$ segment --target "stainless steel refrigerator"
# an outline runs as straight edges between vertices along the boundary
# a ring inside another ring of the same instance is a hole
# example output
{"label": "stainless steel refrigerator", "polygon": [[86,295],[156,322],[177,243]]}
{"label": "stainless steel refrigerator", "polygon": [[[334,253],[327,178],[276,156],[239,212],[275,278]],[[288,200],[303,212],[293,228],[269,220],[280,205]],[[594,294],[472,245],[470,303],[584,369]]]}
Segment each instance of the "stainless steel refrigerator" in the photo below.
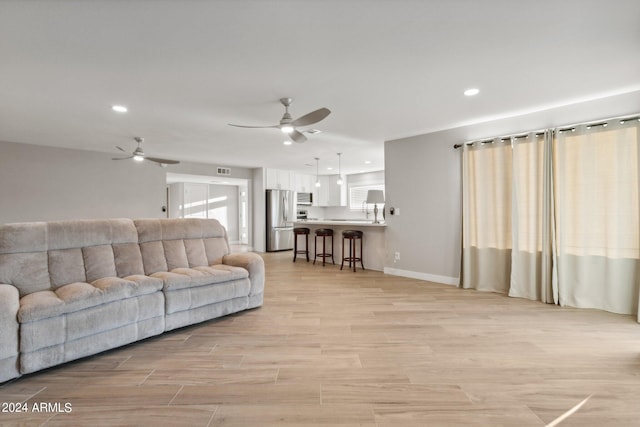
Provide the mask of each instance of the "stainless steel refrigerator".
{"label": "stainless steel refrigerator", "polygon": [[295,192],[287,190],[266,190],[266,245],[267,251],[277,251],[293,249],[293,222],[296,218],[295,203]]}

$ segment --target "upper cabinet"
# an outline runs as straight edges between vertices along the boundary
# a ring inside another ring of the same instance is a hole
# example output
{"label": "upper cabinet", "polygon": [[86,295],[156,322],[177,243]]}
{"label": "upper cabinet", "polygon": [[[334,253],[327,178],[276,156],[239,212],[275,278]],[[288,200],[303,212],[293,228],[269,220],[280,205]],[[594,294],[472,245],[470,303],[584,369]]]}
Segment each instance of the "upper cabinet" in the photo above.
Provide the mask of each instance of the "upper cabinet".
{"label": "upper cabinet", "polygon": [[294,173],[294,189],[296,192],[307,193],[312,193],[315,189],[315,179],[314,175],[306,174],[300,174]]}
{"label": "upper cabinet", "polygon": [[324,175],[319,177],[320,187],[315,186],[317,176],[309,174],[298,174],[287,170],[271,169],[265,169],[265,189],[271,189],[292,190],[298,192],[309,193],[313,193],[313,205],[325,207],[330,206],[347,206],[347,195],[346,184],[340,185],[337,184],[338,175]]}
{"label": "upper cabinet", "polygon": [[345,184],[341,185],[337,185],[338,175],[324,175],[319,177],[320,186],[315,193],[314,206],[320,206],[324,207],[335,206],[347,206],[347,193]]}
{"label": "upper cabinet", "polygon": [[266,183],[265,188],[268,189],[294,190],[294,184],[293,173],[287,170],[271,169],[266,169]]}

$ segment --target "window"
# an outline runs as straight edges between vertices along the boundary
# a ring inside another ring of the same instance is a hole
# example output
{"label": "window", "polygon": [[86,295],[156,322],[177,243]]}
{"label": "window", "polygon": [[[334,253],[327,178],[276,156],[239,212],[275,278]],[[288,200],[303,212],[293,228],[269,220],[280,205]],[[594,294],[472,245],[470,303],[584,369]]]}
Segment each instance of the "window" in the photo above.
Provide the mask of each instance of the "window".
{"label": "window", "polygon": [[[380,190],[384,191],[386,185],[382,184],[369,184],[365,185],[353,185],[349,186],[349,206],[350,210],[364,211],[372,206],[366,204],[368,190]],[[378,204],[378,208],[381,209],[385,204]]]}

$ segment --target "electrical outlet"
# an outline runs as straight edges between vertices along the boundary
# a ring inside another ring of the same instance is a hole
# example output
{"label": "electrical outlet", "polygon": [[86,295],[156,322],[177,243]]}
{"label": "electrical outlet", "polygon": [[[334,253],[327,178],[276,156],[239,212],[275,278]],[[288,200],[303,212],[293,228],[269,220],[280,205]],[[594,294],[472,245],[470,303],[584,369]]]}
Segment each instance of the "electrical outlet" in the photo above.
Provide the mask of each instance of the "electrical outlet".
{"label": "electrical outlet", "polygon": [[399,259],[400,261],[400,252],[395,252],[394,258],[394,262],[398,261]]}

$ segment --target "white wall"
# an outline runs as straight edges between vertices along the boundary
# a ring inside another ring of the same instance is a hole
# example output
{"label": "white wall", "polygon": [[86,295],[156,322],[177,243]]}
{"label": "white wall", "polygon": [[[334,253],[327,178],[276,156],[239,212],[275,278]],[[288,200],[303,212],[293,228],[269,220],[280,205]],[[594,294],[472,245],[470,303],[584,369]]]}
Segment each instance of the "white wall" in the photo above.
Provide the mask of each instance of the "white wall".
{"label": "white wall", "polygon": [[252,243],[253,250],[260,252],[266,252],[266,217],[265,170],[262,168],[256,168],[252,170],[252,197],[251,197],[253,209],[252,224]]}
{"label": "white wall", "polygon": [[165,170],[155,164],[111,160],[112,154],[5,142],[0,142],[0,223],[89,218],[126,217],[134,218],[167,216],[161,209],[166,202]]}
{"label": "white wall", "polygon": [[[555,127],[588,121],[640,113],[640,91],[490,122],[385,142],[385,167],[386,207],[400,208],[400,216],[387,215],[387,233],[385,271],[389,273],[454,284],[459,276],[460,252],[460,153],[451,147],[456,144],[471,140]],[[400,261],[394,262],[395,251],[400,252]]]}

